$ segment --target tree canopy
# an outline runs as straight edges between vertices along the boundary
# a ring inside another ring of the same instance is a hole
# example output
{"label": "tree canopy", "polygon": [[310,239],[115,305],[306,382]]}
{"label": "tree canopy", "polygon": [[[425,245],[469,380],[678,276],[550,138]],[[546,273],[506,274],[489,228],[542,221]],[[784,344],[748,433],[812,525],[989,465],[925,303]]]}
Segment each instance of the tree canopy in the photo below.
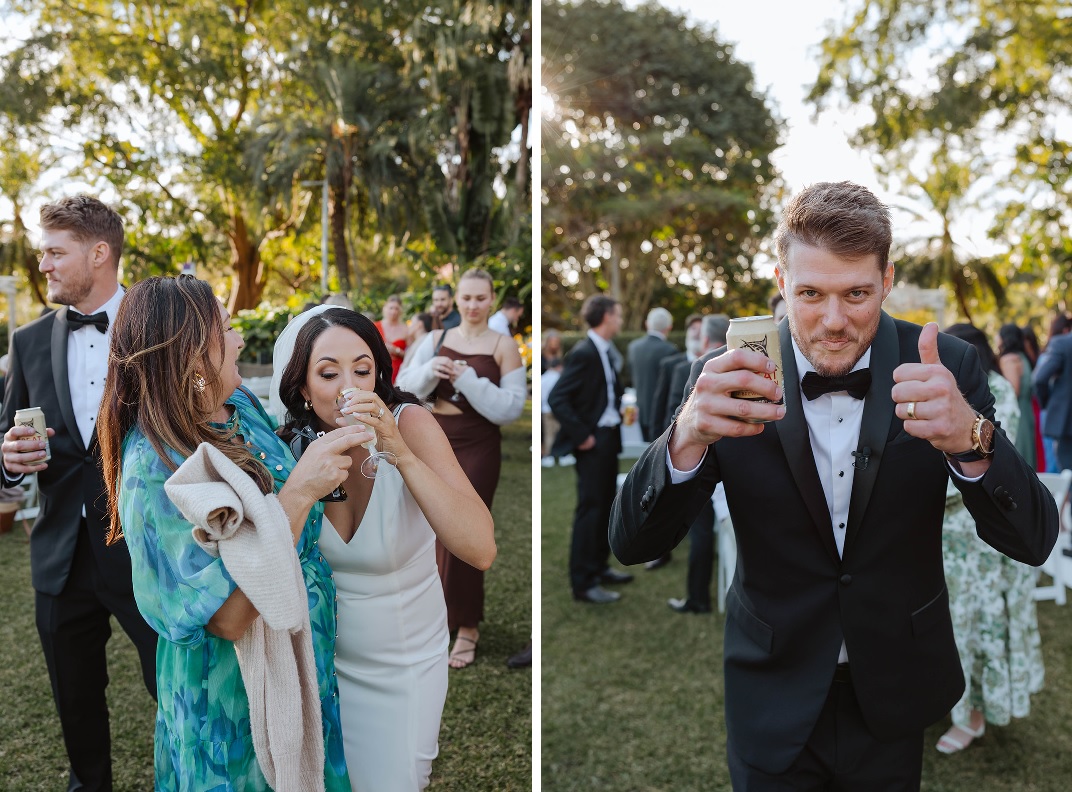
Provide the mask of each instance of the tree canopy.
{"label": "tree canopy", "polygon": [[[856,132],[857,141],[875,152],[894,184],[923,193],[947,238],[939,245],[933,239],[909,253],[922,286],[939,281],[952,287],[962,312],[1004,305],[1007,288],[1034,291],[1026,301],[1036,312],[1040,303],[1052,308],[1067,308],[1072,295],[1072,206],[1069,194],[1069,112],[1072,101],[1072,18],[1065,0],[1035,0],[1016,4],[995,0],[864,0],[851,6],[842,25],[822,42],[819,73],[809,95],[817,106],[840,103],[868,109],[871,117]],[[1004,252],[984,259],[956,250],[948,234],[950,218],[969,207],[995,216],[989,238]]]}
{"label": "tree canopy", "polygon": [[765,98],[755,90],[751,68],[735,60],[731,47],[719,41],[716,32],[650,2],[632,10],[616,0],[573,2],[544,2],[542,179],[544,320],[551,325],[561,324],[584,296],[605,289],[623,303],[628,326],[638,327],[651,306],[685,307],[698,300],[722,310],[762,306],[771,289],[770,280],[756,277],[752,263],[771,227],[771,206],[778,196],[778,179],[769,157],[778,144],[780,126]]}
{"label": "tree canopy", "polygon": [[527,146],[510,146],[527,123],[530,13],[527,3],[401,0],[391,3],[197,0],[118,4],[95,0],[17,0],[13,3],[31,32],[0,57],[0,149],[0,190],[17,205],[22,196],[1,176],[25,157],[56,149],[54,168],[91,184],[113,187],[120,197],[129,228],[128,270],[137,276],[170,270],[186,258],[229,279],[231,311],[257,305],[275,274],[284,287],[308,281],[301,263],[318,244],[319,188],[308,183],[328,180],[333,261],[341,290],[356,292],[383,249],[434,251],[430,259],[470,263],[490,255],[516,255],[529,234],[527,179],[514,179],[515,171],[527,171]]}

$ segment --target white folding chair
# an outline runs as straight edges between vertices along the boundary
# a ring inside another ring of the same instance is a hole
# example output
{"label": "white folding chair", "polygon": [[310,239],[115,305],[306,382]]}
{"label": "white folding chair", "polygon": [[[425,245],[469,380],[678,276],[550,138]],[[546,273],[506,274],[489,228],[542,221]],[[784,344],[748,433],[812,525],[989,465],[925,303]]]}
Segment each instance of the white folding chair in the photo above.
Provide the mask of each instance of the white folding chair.
{"label": "white folding chair", "polygon": [[38,516],[39,510],[39,498],[37,477],[36,474],[30,474],[25,476],[20,485],[25,491],[25,498],[20,509],[15,513],[14,522],[28,521],[32,522]]}
{"label": "white folding chair", "polygon": [[1052,577],[1052,584],[1047,586],[1040,585],[1035,588],[1033,595],[1035,600],[1054,600],[1057,605],[1066,605],[1065,581],[1067,579],[1064,568],[1066,564],[1062,551],[1067,544],[1067,534],[1064,530],[1064,514],[1072,480],[1072,470],[1065,469],[1059,473],[1038,473],[1039,479],[1049,490],[1053,496],[1058,507],[1061,532],[1058,536],[1058,540],[1049,557],[1038,569]]}

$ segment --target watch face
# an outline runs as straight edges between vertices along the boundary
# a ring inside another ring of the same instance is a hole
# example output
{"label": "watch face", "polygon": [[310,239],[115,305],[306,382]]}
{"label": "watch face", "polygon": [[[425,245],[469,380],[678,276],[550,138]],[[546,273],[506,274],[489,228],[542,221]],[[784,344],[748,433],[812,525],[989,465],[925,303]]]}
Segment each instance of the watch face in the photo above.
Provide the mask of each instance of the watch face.
{"label": "watch face", "polygon": [[988,420],[984,420],[980,422],[978,430],[978,438],[981,451],[988,454],[993,450],[993,443],[994,425]]}

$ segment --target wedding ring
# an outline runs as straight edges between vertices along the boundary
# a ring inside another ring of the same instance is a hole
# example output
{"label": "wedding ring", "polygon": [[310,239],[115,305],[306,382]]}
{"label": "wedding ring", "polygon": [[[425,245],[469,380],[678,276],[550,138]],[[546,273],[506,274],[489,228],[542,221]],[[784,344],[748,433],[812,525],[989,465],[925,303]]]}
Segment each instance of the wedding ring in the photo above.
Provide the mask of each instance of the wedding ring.
{"label": "wedding ring", "polygon": [[916,402],[913,401],[908,403],[907,408],[907,418],[910,420],[916,420],[915,410],[916,406]]}
{"label": "wedding ring", "polygon": [[384,409],[381,405],[377,413],[377,418],[382,418],[382,417],[384,413]]}

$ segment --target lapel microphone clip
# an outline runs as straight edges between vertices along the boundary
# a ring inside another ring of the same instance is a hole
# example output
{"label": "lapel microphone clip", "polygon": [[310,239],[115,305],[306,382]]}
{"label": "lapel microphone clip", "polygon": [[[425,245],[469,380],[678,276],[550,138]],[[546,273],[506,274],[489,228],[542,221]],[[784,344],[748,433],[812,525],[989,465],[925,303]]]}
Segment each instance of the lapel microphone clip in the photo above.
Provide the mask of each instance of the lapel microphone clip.
{"label": "lapel microphone clip", "polygon": [[859,451],[854,451],[850,454],[855,458],[852,466],[856,469],[862,471],[866,471],[870,459],[871,451],[869,447],[865,446]]}

